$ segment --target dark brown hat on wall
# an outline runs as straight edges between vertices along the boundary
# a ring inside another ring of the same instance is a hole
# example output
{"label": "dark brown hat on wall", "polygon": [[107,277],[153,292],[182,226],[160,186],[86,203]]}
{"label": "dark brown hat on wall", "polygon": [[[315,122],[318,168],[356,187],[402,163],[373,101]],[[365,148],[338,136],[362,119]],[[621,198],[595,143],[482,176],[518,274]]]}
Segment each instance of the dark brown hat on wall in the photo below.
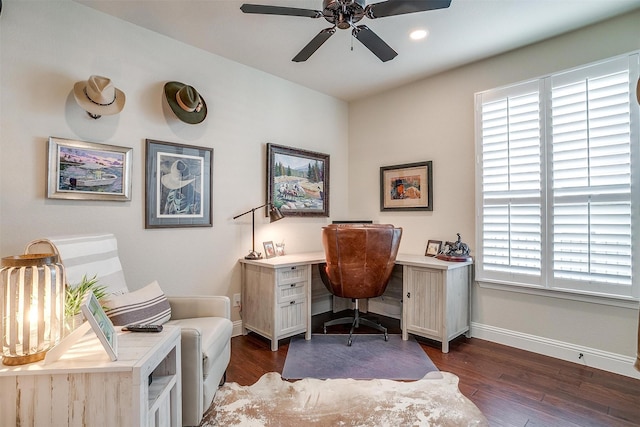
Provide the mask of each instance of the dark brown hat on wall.
{"label": "dark brown hat on wall", "polygon": [[193,87],[179,82],[172,81],[165,84],[164,89],[166,98],[170,107],[178,118],[185,123],[194,124],[201,123],[206,117],[207,113],[207,109],[205,101]]}

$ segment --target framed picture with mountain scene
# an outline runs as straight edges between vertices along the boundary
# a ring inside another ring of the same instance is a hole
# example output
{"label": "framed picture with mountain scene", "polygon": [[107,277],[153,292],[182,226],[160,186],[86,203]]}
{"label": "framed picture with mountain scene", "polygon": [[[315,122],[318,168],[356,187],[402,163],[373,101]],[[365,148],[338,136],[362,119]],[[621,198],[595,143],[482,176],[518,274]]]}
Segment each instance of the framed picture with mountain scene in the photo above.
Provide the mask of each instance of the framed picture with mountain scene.
{"label": "framed picture with mountain scene", "polygon": [[120,201],[131,201],[131,182],[132,148],[96,143],[51,137],[48,141],[47,188],[47,197],[53,199]]}
{"label": "framed picture with mountain scene", "polygon": [[[269,143],[267,147],[267,203],[274,205],[286,216],[316,216],[329,217],[329,165],[330,155],[277,145]],[[269,212],[265,209],[265,215]]]}
{"label": "framed picture with mountain scene", "polygon": [[387,211],[396,210],[415,211],[423,210],[426,211],[433,211],[433,180],[432,161],[426,161],[414,163],[381,167],[380,170],[380,211]]}

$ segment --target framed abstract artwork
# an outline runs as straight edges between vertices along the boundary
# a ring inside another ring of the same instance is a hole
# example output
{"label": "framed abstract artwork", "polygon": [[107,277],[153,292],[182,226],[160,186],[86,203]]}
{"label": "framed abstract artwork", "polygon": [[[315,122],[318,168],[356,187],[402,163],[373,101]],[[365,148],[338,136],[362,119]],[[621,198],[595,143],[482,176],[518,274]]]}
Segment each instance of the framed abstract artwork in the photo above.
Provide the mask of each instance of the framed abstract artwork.
{"label": "framed abstract artwork", "polygon": [[432,161],[414,163],[382,167],[380,169],[380,211],[387,211],[396,210],[415,211],[421,210],[428,211],[433,211],[433,178]]}
{"label": "framed abstract artwork", "polygon": [[146,143],[145,194],[145,228],[196,227],[212,227],[212,193],[213,149],[147,139]]}
{"label": "framed abstract artwork", "polygon": [[53,199],[124,201],[131,201],[131,180],[132,148],[96,143],[50,137],[48,143],[47,192],[47,197]]}
{"label": "framed abstract artwork", "polygon": [[329,217],[329,155],[320,153],[272,144],[267,144],[267,202],[274,205],[286,216],[316,216]]}

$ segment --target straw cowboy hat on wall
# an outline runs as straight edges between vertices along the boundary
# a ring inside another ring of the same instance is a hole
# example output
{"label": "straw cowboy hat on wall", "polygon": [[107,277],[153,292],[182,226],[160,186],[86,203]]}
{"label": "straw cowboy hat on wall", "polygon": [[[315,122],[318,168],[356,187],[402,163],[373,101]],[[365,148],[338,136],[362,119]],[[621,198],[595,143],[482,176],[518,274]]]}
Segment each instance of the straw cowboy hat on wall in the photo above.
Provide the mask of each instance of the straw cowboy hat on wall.
{"label": "straw cowboy hat on wall", "polygon": [[104,115],[111,115],[119,113],[124,108],[125,102],[125,94],[114,86],[112,82],[109,78],[97,75],[91,75],[87,81],[80,81],[75,83],[73,91],[77,102],[92,118],[96,119]]}
{"label": "straw cowboy hat on wall", "polygon": [[202,122],[206,118],[207,112],[207,107],[205,102],[201,95],[191,86],[178,82],[172,81],[165,84],[164,89],[166,98],[169,105],[176,116],[182,121],[189,124],[197,124]]}

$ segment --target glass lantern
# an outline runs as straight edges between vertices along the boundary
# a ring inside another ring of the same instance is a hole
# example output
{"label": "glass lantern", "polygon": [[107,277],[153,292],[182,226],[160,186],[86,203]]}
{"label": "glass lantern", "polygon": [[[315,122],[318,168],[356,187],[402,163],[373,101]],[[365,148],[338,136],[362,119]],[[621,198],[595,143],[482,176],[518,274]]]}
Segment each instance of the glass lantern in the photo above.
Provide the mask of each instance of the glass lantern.
{"label": "glass lantern", "polygon": [[0,318],[1,324],[3,365],[20,365],[34,362],[44,359],[46,352],[60,341],[63,335],[64,325],[65,272],[57,254],[27,254],[2,258],[2,268],[0,272],[1,287],[0,298]]}

